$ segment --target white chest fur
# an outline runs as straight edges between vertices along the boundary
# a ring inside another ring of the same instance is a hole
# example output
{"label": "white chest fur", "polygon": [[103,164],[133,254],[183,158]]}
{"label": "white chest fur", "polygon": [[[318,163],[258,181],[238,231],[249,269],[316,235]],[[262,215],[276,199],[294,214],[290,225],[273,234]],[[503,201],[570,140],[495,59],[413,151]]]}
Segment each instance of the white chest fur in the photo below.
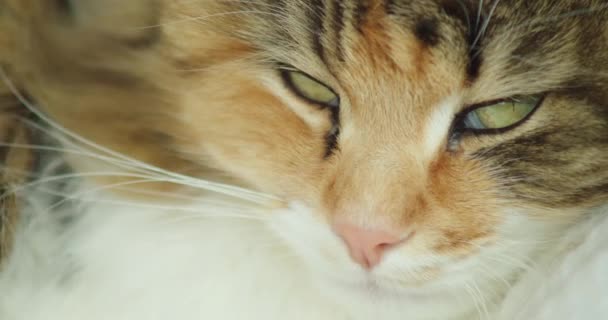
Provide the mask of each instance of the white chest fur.
{"label": "white chest fur", "polygon": [[[91,204],[71,209],[81,212],[75,220],[58,219],[55,212],[48,212],[34,201],[25,214],[27,222],[19,232],[18,245],[6,268],[0,275],[0,320],[102,320],[166,319],[197,320],[205,319],[244,320],[314,319],[319,320],[366,320],[370,318],[369,306],[339,303],[328,297],[303,265],[262,220],[215,210],[209,207],[193,206],[189,208],[190,214],[184,214],[184,208],[159,207],[110,202],[97,197]],[[597,281],[608,282],[600,269],[608,265],[608,255],[593,255],[606,249],[606,232],[596,231],[589,241],[583,245],[552,276],[544,277],[532,272],[510,295],[499,319],[573,319],[573,312],[591,312],[583,319],[600,319],[594,316],[606,312],[608,285],[596,286]],[[415,314],[396,314],[389,312],[380,319],[437,319]],[[573,295],[568,290],[580,290],[578,304],[566,304]],[[592,224],[573,233],[572,239],[582,238]],[[532,300],[527,299],[540,284],[544,284]],[[588,293],[604,304],[589,300]],[[594,227],[608,230],[608,223]],[[438,309],[451,307],[438,303]],[[436,310],[443,315],[451,310]],[[478,319],[476,314],[463,319]]]}
{"label": "white chest fur", "polygon": [[[22,230],[19,243],[7,269],[0,278],[0,318],[8,320],[133,319],[320,319],[347,319],[336,311],[335,307],[321,299],[294,258],[289,255],[260,221],[236,217],[206,218],[202,216],[177,214],[170,209],[135,208],[131,206],[97,203],[66,232],[40,227],[34,222],[28,230]],[[34,216],[45,217],[41,211]]]}

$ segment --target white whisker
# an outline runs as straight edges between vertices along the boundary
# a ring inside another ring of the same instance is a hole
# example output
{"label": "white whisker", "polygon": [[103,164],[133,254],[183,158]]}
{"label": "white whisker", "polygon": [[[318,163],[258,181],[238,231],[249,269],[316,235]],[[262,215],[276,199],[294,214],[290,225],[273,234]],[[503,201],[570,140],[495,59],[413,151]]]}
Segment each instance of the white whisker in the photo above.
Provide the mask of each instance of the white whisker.
{"label": "white whisker", "polygon": [[150,178],[151,181],[156,181],[156,180],[146,176],[141,175],[121,173],[111,172],[87,172],[83,173],[82,172],[78,173],[72,173],[52,176],[39,179],[34,181],[30,183],[20,185],[0,195],[0,200],[4,199],[8,195],[18,193],[22,191],[42,184],[77,178],[88,177],[113,177],[146,178]]}
{"label": "white whisker", "polygon": [[112,162],[117,159],[128,163],[134,167],[159,175],[166,176],[162,181],[189,186],[209,191],[214,192],[257,203],[266,203],[279,201],[276,197],[234,186],[198,179],[173,172],[145,163],[107,148],[91,141],[63,127],[42,113],[27,100],[19,91],[8,77],[4,69],[0,68],[0,77],[6,84],[9,89],[21,103],[36,116],[48,124],[62,134],[77,142],[109,156]]}
{"label": "white whisker", "polygon": [[482,320],[483,318],[483,313],[481,305],[476,293],[468,283],[464,283],[464,288],[467,293],[471,298],[474,304],[478,316],[478,320]]}

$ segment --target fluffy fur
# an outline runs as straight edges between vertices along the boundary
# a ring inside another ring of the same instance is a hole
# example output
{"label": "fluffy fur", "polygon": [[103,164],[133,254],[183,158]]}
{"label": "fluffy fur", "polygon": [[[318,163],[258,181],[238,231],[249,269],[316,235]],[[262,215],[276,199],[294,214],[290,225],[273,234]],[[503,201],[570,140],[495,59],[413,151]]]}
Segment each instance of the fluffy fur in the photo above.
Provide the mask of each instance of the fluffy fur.
{"label": "fluffy fur", "polygon": [[[35,110],[19,91],[26,92],[44,112],[37,115],[47,126],[30,124],[42,133],[36,148],[59,153],[41,153],[32,181],[21,194],[25,202],[12,251],[0,276],[0,318],[5,319],[273,319],[394,319],[433,320],[510,319],[538,278],[533,270],[555,270],[553,284],[560,284],[560,270],[567,270],[598,242],[596,235],[584,240],[592,221],[602,221],[608,196],[608,111],[606,107],[606,5],[599,1],[321,1],[132,1],[125,7],[118,1],[3,1],[1,7],[3,77],[24,104]],[[463,129],[460,120],[472,108],[501,99],[524,95],[543,96],[541,106],[522,124],[504,131],[476,132]],[[369,270],[354,262],[344,241],[334,230],[342,223],[409,236],[405,243],[386,251],[380,264]],[[320,105],[299,96],[280,76],[283,69],[304,71],[339,95],[339,106]],[[522,309],[522,320],[544,312],[539,303]],[[584,243],[568,259],[569,247]],[[510,289],[522,278],[522,289]]]}
{"label": "fluffy fur", "polygon": [[[95,187],[73,180],[69,183],[53,179],[32,189],[22,213],[27,223],[21,224],[13,254],[0,277],[0,290],[4,293],[0,303],[0,316],[4,319],[52,320],[87,319],[219,319],[369,319],[375,317],[386,319],[402,319],[404,315],[416,319],[572,319],[576,318],[599,319],[606,315],[605,282],[607,221],[601,209],[593,218],[566,233],[538,263],[534,264],[501,304],[491,304],[483,287],[460,288],[443,297],[431,288],[390,296],[371,288],[363,295],[349,287],[350,274],[335,274],[310,240],[341,248],[338,239],[311,218],[310,212],[301,206],[274,209],[215,197],[204,197],[189,205],[165,206],[116,198]],[[344,287],[322,282],[308,269],[308,265],[320,267],[318,271],[345,282]],[[348,255],[344,252],[333,259],[345,265],[353,277],[362,272],[348,263]],[[65,175],[66,167],[57,163],[45,173],[51,178]],[[497,255],[493,258],[505,264],[517,263],[508,255]],[[512,286],[503,278],[503,282],[489,291]],[[56,204],[65,194],[77,196]],[[475,306],[475,311],[457,314]],[[493,271],[477,269],[481,274]],[[521,233],[538,231],[530,228]],[[440,285],[436,290],[447,292]],[[297,243],[305,238],[308,243]]]}
{"label": "fluffy fur", "polygon": [[557,320],[576,319],[603,319],[608,313],[608,293],[605,286],[606,280],[605,271],[608,266],[608,250],[606,246],[608,223],[603,209],[596,217],[585,222],[570,231],[540,265],[521,279],[516,287],[512,289],[496,318],[501,320],[514,319],[533,319],[538,320],[553,319]]}

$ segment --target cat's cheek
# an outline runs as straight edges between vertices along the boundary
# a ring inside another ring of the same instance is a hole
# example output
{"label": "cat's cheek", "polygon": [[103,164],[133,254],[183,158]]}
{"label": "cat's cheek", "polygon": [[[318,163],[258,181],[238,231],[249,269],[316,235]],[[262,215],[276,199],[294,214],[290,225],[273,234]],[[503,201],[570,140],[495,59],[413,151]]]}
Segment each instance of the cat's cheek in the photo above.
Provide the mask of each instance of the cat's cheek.
{"label": "cat's cheek", "polygon": [[316,213],[313,209],[300,202],[292,202],[286,207],[275,211],[269,225],[272,230],[289,249],[301,259],[304,264],[313,269],[320,271],[335,272],[336,270],[347,271],[351,273],[359,273],[361,272],[355,263],[351,261],[346,247],[339,237],[332,232],[324,216]]}

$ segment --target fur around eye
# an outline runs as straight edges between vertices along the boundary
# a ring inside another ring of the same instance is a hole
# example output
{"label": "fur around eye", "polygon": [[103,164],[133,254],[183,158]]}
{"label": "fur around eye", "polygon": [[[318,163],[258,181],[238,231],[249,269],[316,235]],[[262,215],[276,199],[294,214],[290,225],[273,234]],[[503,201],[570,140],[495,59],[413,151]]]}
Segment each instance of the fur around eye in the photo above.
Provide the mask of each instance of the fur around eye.
{"label": "fur around eye", "polygon": [[470,108],[460,117],[460,127],[465,130],[470,130],[478,132],[499,131],[509,130],[521,124],[530,117],[539,106],[543,100],[541,96],[528,96],[524,97],[517,97],[479,105]]}
{"label": "fur around eye", "polygon": [[282,70],[281,73],[284,80],[288,88],[298,96],[312,103],[325,107],[338,108],[340,104],[340,99],[338,95],[325,84],[300,71]]}

